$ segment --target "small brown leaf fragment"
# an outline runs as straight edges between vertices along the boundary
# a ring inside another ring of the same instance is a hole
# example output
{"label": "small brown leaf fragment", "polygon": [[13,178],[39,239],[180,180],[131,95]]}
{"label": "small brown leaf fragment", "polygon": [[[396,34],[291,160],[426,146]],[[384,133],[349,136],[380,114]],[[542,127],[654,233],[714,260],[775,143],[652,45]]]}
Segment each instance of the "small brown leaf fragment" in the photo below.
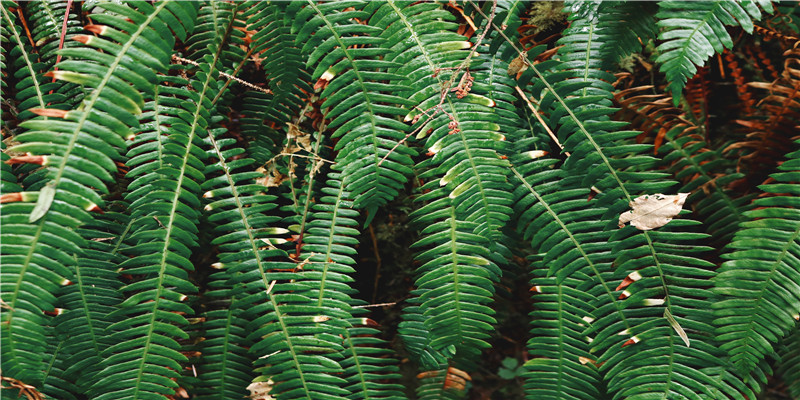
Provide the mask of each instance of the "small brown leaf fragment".
{"label": "small brown leaf fragment", "polygon": [[628,221],[633,226],[641,230],[651,230],[663,226],[672,220],[675,216],[679,214],[689,194],[690,193],[680,193],[676,195],[657,194],[640,196],[629,203],[632,210],[622,213],[619,218],[619,227],[622,228]]}
{"label": "small brown leaf fragment", "polygon": [[508,69],[508,75],[513,76],[521,72],[524,72],[528,67],[527,56],[527,52],[521,52],[520,55],[510,62]]}
{"label": "small brown leaf fragment", "polygon": [[[66,118],[68,114],[68,111],[57,109],[32,108],[32,109],[28,110],[37,115],[47,117]],[[48,74],[52,74],[49,71]]]}
{"label": "small brown leaf fragment", "polygon": [[632,283],[642,278],[638,271],[634,271],[627,275],[617,288],[616,287],[615,291],[623,289]]}

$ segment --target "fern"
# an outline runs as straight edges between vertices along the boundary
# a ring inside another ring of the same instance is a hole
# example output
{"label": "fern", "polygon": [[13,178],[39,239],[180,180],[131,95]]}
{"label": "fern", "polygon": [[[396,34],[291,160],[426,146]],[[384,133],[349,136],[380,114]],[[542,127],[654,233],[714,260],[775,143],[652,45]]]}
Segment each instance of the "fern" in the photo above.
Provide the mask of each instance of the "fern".
{"label": "fern", "polygon": [[[444,1],[232,2],[217,1],[5,2],[0,10],[3,136],[0,172],[0,330],[3,398],[112,399],[238,399],[243,397],[287,399],[423,399],[492,396],[561,399],[753,399],[780,374],[794,395],[797,321],[800,309],[796,208],[798,155],[794,148],[798,88],[796,7],[759,0],[656,3],[569,1],[563,6],[512,0],[448,2]],[[689,192],[688,205],[667,224],[646,230],[618,223],[640,196]],[[712,95],[727,78],[705,63],[724,49],[737,63],[719,66],[736,84],[738,96]],[[510,380],[505,360],[525,360]],[[738,97],[753,103],[741,109],[731,102]],[[764,83],[762,68],[778,79]],[[358,298],[364,287],[373,304]]]}
{"label": "fern", "polygon": [[760,6],[767,12],[772,13],[772,2],[746,0],[740,2],[736,1],[690,2],[665,1],[659,3],[658,26],[663,29],[658,38],[664,41],[658,48],[660,54],[656,61],[661,64],[660,68],[669,82],[669,88],[676,103],[688,79],[696,74],[698,66],[702,67],[710,56],[733,46],[732,39],[726,30],[725,25],[740,26],[749,33],[753,31],[753,21],[761,18]]}
{"label": "fern", "polygon": [[[799,241],[800,228],[794,215],[793,196],[772,196],[754,200],[755,208],[744,215],[750,220],[740,224],[740,228],[727,250],[726,259],[715,278],[715,292],[722,297],[714,304],[715,323],[722,349],[728,352],[738,369],[746,373],[754,368],[760,359],[773,351],[773,346],[792,330],[800,312],[798,291],[795,284],[799,268],[795,246]],[[794,176],[800,154],[796,151],[788,154],[789,159],[779,167],[780,172],[773,174],[774,183],[760,186],[767,194],[795,194]]]}

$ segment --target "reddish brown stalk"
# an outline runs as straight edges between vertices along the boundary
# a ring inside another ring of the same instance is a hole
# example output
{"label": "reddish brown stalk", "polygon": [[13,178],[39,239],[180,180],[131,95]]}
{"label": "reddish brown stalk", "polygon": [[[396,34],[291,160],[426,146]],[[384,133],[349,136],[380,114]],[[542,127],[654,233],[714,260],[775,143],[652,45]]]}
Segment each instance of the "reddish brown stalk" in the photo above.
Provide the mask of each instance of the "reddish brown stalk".
{"label": "reddish brown stalk", "polygon": [[[72,0],[68,0],[62,25],[62,29],[60,38],[59,43],[59,49],[60,51],[63,47],[64,42],[67,28],[67,24],[70,10],[71,10]],[[57,71],[57,66],[61,59],[62,58],[61,54],[58,54],[54,67],[54,71]],[[53,77],[53,82],[55,82],[57,78]]]}

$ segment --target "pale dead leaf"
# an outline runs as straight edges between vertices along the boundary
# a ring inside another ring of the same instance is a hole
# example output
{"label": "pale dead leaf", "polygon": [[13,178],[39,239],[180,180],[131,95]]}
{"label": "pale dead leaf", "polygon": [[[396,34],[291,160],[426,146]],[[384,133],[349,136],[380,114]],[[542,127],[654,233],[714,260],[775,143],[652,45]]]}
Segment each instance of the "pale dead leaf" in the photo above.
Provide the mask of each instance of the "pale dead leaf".
{"label": "pale dead leaf", "polygon": [[270,167],[269,173],[264,167],[258,167],[255,171],[264,174],[264,178],[257,178],[255,183],[262,185],[266,187],[277,187],[281,185],[281,183],[287,180],[288,176],[281,174],[274,165]]}
{"label": "pale dead leaf", "polygon": [[311,140],[311,136],[307,133],[301,131],[297,125],[291,123],[287,123],[289,128],[287,134],[287,138],[291,140],[292,139],[305,150],[312,153],[313,151]]}
{"label": "pale dead leaf", "polygon": [[250,392],[250,398],[254,400],[274,400],[274,397],[270,396],[269,392],[274,384],[274,383],[271,379],[266,382],[254,382],[250,384],[247,388]]}
{"label": "pale dead leaf", "polygon": [[689,193],[680,193],[676,195],[655,194],[639,196],[630,203],[632,210],[622,213],[619,218],[619,228],[623,227],[628,221],[635,227],[641,230],[651,230],[663,226],[672,220],[681,210]]}

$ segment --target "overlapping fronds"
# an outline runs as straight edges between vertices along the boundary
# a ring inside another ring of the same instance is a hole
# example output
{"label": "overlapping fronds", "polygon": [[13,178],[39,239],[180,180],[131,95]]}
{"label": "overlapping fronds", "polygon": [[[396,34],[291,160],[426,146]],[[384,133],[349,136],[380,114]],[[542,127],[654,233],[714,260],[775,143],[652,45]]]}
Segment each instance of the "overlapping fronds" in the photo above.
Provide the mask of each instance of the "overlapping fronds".
{"label": "overlapping fronds", "polygon": [[[499,126],[500,113],[495,111],[495,102],[486,95],[495,88],[493,84],[483,85],[469,72],[483,63],[479,58],[470,56],[473,44],[457,33],[458,24],[454,23],[452,15],[434,3],[386,2],[369,22],[381,29],[391,51],[386,58],[401,66],[391,71],[404,77],[400,82],[414,88],[409,94],[412,108],[406,111],[404,121],[410,121],[418,139],[425,138],[424,146],[432,157],[430,168],[435,169],[435,177],[453,200],[460,220],[474,222],[477,234],[493,240],[499,228],[509,219],[511,200],[509,192],[507,161],[500,157],[505,138]],[[421,20],[433,22],[417,24]]]}
{"label": "overlapping fronds", "polygon": [[[54,301],[53,294],[60,285],[70,283],[71,274],[67,267],[74,264],[73,254],[82,254],[83,240],[73,229],[92,218],[87,212],[102,208],[103,201],[97,192],[106,192],[106,182],[110,182],[126,138],[131,135],[131,127],[139,125],[134,115],[141,113],[142,93],[152,92],[156,72],[165,70],[174,40],[167,24],[185,39],[185,27],[191,28],[194,6],[188,3],[164,3],[154,6],[139,2],[136,9],[116,4],[103,4],[104,8],[120,15],[98,14],[88,29],[102,36],[83,35],[72,37],[86,46],[63,49],[62,54],[73,59],[59,62],[59,71],[49,73],[55,78],[85,86],[88,94],[78,110],[37,109],[36,114],[57,119],[34,118],[21,124],[27,131],[15,137],[19,144],[8,149],[18,154],[31,154],[15,161],[44,165],[44,178],[3,205],[3,246],[2,297],[9,310],[3,314],[3,373],[34,383],[41,380],[41,356],[44,344],[42,311],[52,311]],[[127,22],[126,17],[138,23]]]}
{"label": "overlapping fronds", "polygon": [[793,333],[783,339],[781,348],[778,352],[781,362],[778,372],[786,385],[791,396],[796,397],[800,396],[800,331],[796,330]]}
{"label": "overlapping fronds", "polygon": [[663,156],[663,161],[669,165],[674,177],[683,183],[678,193],[691,193],[687,200],[692,206],[698,219],[703,222],[705,231],[711,235],[715,248],[720,249],[730,241],[740,222],[745,220],[742,213],[748,209],[752,196],[735,196],[727,188],[731,183],[745,176],[740,173],[723,173],[733,167],[732,162],[722,157],[721,152],[712,148],[702,135],[702,130],[687,119],[685,112],[672,106],[669,94],[651,94],[652,86],[646,85],[622,90],[615,94],[615,101],[622,107],[617,115],[643,131],[642,136],[654,140],[654,145]]}
{"label": "overlapping fronds", "polygon": [[[696,370],[719,358],[713,340],[707,278],[713,275],[711,264],[696,257],[706,249],[693,243],[706,236],[688,232],[687,227],[698,224],[682,218],[656,231],[643,232],[629,226],[611,234],[609,251],[615,255],[615,270],[610,274],[602,277],[602,281],[628,278],[627,284],[634,281],[620,296],[621,308],[605,285],[597,284],[591,288],[594,321],[586,333],[594,336],[591,350],[615,398],[644,398],[658,391],[663,396],[695,396],[710,392],[714,378]],[[599,191],[592,202],[608,209],[602,217],[607,230],[615,225],[619,214],[627,209],[635,194],[668,192],[674,183],[663,179],[665,174],[646,171],[654,166],[654,159],[640,154],[650,146],[629,143],[638,132],[618,131],[621,124],[610,120],[611,76],[598,68],[600,61],[593,49],[602,47],[603,36],[590,5],[583,5],[586,11],[573,20],[558,56],[562,62],[546,76],[533,64],[530,69],[537,79],[534,83],[534,98],[540,98],[541,109],[550,111],[549,124],[557,129],[559,139],[570,154],[562,168],[581,180],[575,187]],[[679,338],[683,328],[694,332],[691,349]],[[583,34],[568,34],[573,28]]]}
{"label": "overlapping fronds", "polygon": [[235,145],[235,139],[221,137],[225,129],[210,130],[208,157],[216,162],[207,164],[205,174],[207,178],[202,185],[203,195],[209,202],[205,207],[209,222],[215,223],[218,235],[212,242],[220,249],[219,262],[213,265],[221,271],[212,275],[212,290],[204,294],[216,302],[205,316],[200,373],[204,376],[200,381],[202,398],[231,399],[241,398],[245,393],[245,389],[253,377],[252,362],[255,357],[248,353],[247,310],[242,302],[247,294],[244,279],[250,279],[265,290],[269,283],[256,279],[268,269],[269,258],[284,253],[274,248],[269,240],[288,231],[273,225],[280,218],[266,214],[275,207],[275,197],[264,194],[264,187],[253,182],[263,174],[247,169],[255,162],[249,158],[239,158],[245,151]]}
{"label": "overlapping fronds", "polygon": [[[599,396],[600,377],[593,365],[593,356],[588,353],[590,340],[583,332],[592,320],[593,307],[588,288],[580,285],[602,285],[607,291],[597,296],[609,296],[614,302],[614,296],[601,274],[610,270],[610,266],[615,257],[608,244],[610,232],[602,232],[604,207],[588,207],[586,199],[590,191],[580,188],[562,189],[576,184],[564,178],[564,170],[552,167],[556,160],[541,158],[541,151],[532,150],[528,153],[521,152],[511,160],[515,166],[514,172],[521,184],[515,191],[515,210],[518,215],[518,228],[526,239],[531,241],[534,253],[539,255],[540,260],[533,263],[532,293],[534,301],[534,310],[531,314],[531,338],[528,343],[530,353],[539,356],[525,364],[527,393],[532,398],[595,398]],[[519,145],[523,146],[531,140],[520,140]]]}
{"label": "overlapping fronds", "polygon": [[[53,68],[59,60],[58,49],[65,47],[74,47],[80,44],[72,39],[81,32],[82,28],[77,12],[77,3],[70,6],[67,0],[56,0],[54,1],[27,1],[21,3],[27,16],[26,26],[31,27],[30,34],[31,45],[35,47],[38,59],[47,69]],[[62,81],[55,91],[63,95],[67,103],[72,107],[77,106],[83,97],[83,92],[78,84]]]}
{"label": "overlapping fronds", "polygon": [[223,48],[220,58],[220,67],[225,72],[231,71],[244,61],[245,53],[240,46],[244,45],[245,32],[244,22],[239,14],[244,3],[236,2],[208,1],[203,3],[199,11],[195,28],[186,44],[186,48],[191,58],[197,61],[201,60],[204,56],[215,53],[219,47]]}
{"label": "overlapping fronds", "polygon": [[[76,43],[71,39],[76,35],[81,33],[81,26],[79,18],[76,12],[77,4],[69,5],[67,0],[53,0],[55,1],[27,2],[20,3],[25,7],[25,13],[27,17],[27,25],[31,27],[30,31],[32,43],[36,48],[42,62],[52,68],[57,61],[59,46],[68,47],[73,47]],[[66,23],[63,45],[61,41],[62,29]]]}
{"label": "overlapping fronds", "polygon": [[736,121],[746,128],[748,133],[746,140],[731,144],[726,150],[740,157],[741,162],[749,162],[754,164],[771,165],[774,159],[783,157],[786,147],[792,147],[792,139],[795,134],[797,121],[800,117],[800,49],[796,48],[788,50],[784,53],[784,69],[779,79],[772,82],[751,82],[748,86],[759,89],[758,94],[763,96],[757,105],[758,113],[749,118]]}
{"label": "overlapping fronds", "polygon": [[13,64],[17,105],[19,112],[17,116],[21,121],[37,116],[30,111],[31,107],[43,109],[49,107],[59,109],[69,108],[64,104],[66,100],[64,95],[53,92],[63,86],[63,82],[53,82],[52,78],[43,76],[53,64],[40,61],[39,54],[34,52],[21,26],[16,23],[16,16],[10,8],[13,3],[4,2],[1,11],[4,28],[8,31],[8,38],[12,46],[9,55]]}
{"label": "overlapping fronds", "polygon": [[494,291],[493,283],[499,279],[501,272],[491,259],[488,239],[475,233],[477,223],[460,219],[446,188],[440,187],[435,179],[422,187],[431,191],[420,196],[418,200],[428,202],[410,215],[422,225],[421,238],[412,247],[424,249],[416,257],[423,264],[418,268],[416,285],[420,290],[420,308],[425,317],[424,324],[430,335],[430,348],[442,353],[448,358],[456,357],[464,361],[474,361],[480,354],[481,349],[489,347],[487,340],[492,329],[494,311],[489,307]]}
{"label": "overlapping fronds", "polygon": [[48,336],[49,342],[46,348],[45,360],[46,364],[44,371],[44,380],[42,392],[49,397],[67,400],[75,400],[76,396],[72,394],[78,392],[77,388],[65,373],[66,366],[63,348],[63,342],[60,337],[52,332],[52,327],[48,327]]}
{"label": "overlapping fronds", "polygon": [[[534,274],[539,276],[532,279],[531,284],[534,289],[534,310],[530,315],[532,319],[531,336],[528,345],[531,355],[539,356],[526,362],[526,397],[530,399],[593,399],[602,398],[603,392],[600,382],[600,377],[589,349],[589,343],[582,333],[591,318],[587,310],[591,310],[589,294],[580,286],[590,284],[591,280],[577,272],[573,277],[562,279],[544,277],[548,269],[541,265],[534,269]],[[556,330],[562,334],[553,335]]]}
{"label": "overlapping fronds", "polygon": [[760,6],[767,12],[772,13],[772,4],[769,0],[719,1],[699,2],[665,1],[659,2],[658,25],[661,29],[659,39],[663,41],[658,48],[660,54],[656,60],[669,82],[668,87],[676,104],[687,81],[697,73],[697,67],[702,67],[711,56],[733,46],[733,41],[725,26],[740,26],[750,34],[754,28],[753,21],[761,18]]}
{"label": "overlapping fronds", "polygon": [[[538,399],[756,399],[765,384],[783,376],[791,395],[797,395],[797,326],[800,315],[800,242],[798,121],[800,117],[800,5],[759,0],[641,3],[622,1],[527,2],[523,0],[465,1],[75,1],[2,2],[0,13],[3,137],[0,171],[0,344],[2,397],[117,400],[152,399],[403,399],[415,392],[420,399],[493,396]],[[370,304],[357,297],[365,287]]]}
{"label": "overlapping fronds", "polygon": [[643,46],[656,37],[657,31],[655,16],[658,6],[656,2],[614,1],[602,1],[599,7],[598,25],[602,27],[606,33],[606,40],[602,43],[601,57],[605,65],[612,69],[622,60],[634,53],[641,52]]}
{"label": "overlapping fronds", "polygon": [[114,344],[106,333],[109,326],[118,320],[112,316],[122,299],[120,290],[122,286],[116,271],[116,264],[122,260],[120,251],[130,226],[124,215],[113,212],[106,212],[87,225],[82,227],[78,231],[87,242],[82,255],[72,267],[74,283],[63,288],[59,294],[59,306],[63,311],[53,320],[61,343],[61,357],[64,363],[65,375],[81,392],[86,392],[96,380],[98,371],[102,368],[103,351]]}
{"label": "overlapping fronds", "polygon": [[197,290],[187,277],[193,267],[189,260],[192,248],[197,246],[197,222],[199,215],[199,184],[204,181],[202,139],[206,134],[209,113],[205,106],[214,90],[211,74],[197,73],[200,85],[195,85],[196,92],[191,92],[182,87],[188,83],[179,78],[168,79],[176,86],[160,86],[154,91],[153,100],[146,105],[146,128],[138,134],[128,153],[131,181],[126,198],[130,203],[132,225],[126,241],[131,245],[124,253],[131,256],[120,264],[121,272],[132,277],[132,281],[120,289],[127,296],[114,315],[120,320],[109,327],[115,344],[105,351],[103,378],[96,383],[94,388],[99,398],[139,398],[143,396],[157,397],[172,394],[180,366],[179,362],[185,360],[177,340],[188,337],[183,329],[188,323],[184,316],[194,313],[183,301]]}
{"label": "overlapping fronds", "polygon": [[722,350],[728,352],[733,363],[743,372],[751,371],[764,356],[772,353],[775,345],[794,328],[800,314],[800,289],[797,285],[800,275],[800,266],[798,248],[800,241],[800,224],[797,213],[797,172],[800,168],[800,152],[794,151],[787,155],[788,159],[778,167],[779,171],[771,175],[774,182],[759,186],[761,190],[772,195],[754,200],[754,209],[744,214],[750,221],[743,222],[727,250],[726,259],[715,278],[715,292],[722,297],[714,304],[715,323]]}
{"label": "overlapping fronds", "polygon": [[288,268],[270,271],[265,276],[270,281],[267,293],[270,302],[257,305],[261,315],[253,321],[251,338],[257,343],[250,349],[260,356],[256,363],[264,381],[270,379],[275,382],[271,394],[279,399],[347,397],[353,393],[346,389],[348,381],[341,376],[345,371],[339,363],[344,356],[347,333],[350,323],[350,294],[354,291],[347,285],[354,261],[351,256],[354,252],[352,246],[358,241],[353,236],[357,232],[357,223],[353,218],[358,216],[335,174],[331,174],[319,203],[313,206],[313,216],[307,222],[299,264],[284,263]]}
{"label": "overlapping fronds", "polygon": [[417,153],[400,142],[405,136],[408,126],[392,117],[408,113],[402,106],[411,107],[411,102],[395,93],[410,90],[405,85],[387,82],[401,80],[402,76],[386,72],[388,68],[400,66],[395,62],[380,58],[389,53],[390,43],[380,36],[381,28],[357,22],[369,18],[371,12],[363,10],[368,3],[350,1],[325,4],[310,3],[300,10],[293,3],[289,12],[297,12],[292,30],[297,33],[296,41],[308,56],[307,67],[313,68],[312,77],[325,87],[320,96],[323,101],[322,107],[330,121],[328,128],[333,130],[332,137],[339,139],[334,148],[338,152],[336,161],[343,165],[344,186],[353,194],[355,208],[365,208],[373,218],[378,207],[397,197],[411,173],[412,156]]}
{"label": "overlapping fronds", "polygon": [[[305,60],[301,53],[299,45],[296,45],[295,36],[291,31],[292,22],[291,15],[286,12],[289,3],[281,2],[257,2],[249,7],[248,29],[257,31],[252,38],[253,53],[263,58],[260,62],[260,67],[264,70],[271,94],[267,95],[261,92],[251,92],[254,98],[251,117],[260,116],[260,120],[265,120],[279,126],[289,121],[291,116],[295,115],[303,105],[303,101],[313,90],[308,83],[311,78],[305,67]],[[243,127],[245,131],[254,130]],[[246,104],[246,110],[252,108]]]}

